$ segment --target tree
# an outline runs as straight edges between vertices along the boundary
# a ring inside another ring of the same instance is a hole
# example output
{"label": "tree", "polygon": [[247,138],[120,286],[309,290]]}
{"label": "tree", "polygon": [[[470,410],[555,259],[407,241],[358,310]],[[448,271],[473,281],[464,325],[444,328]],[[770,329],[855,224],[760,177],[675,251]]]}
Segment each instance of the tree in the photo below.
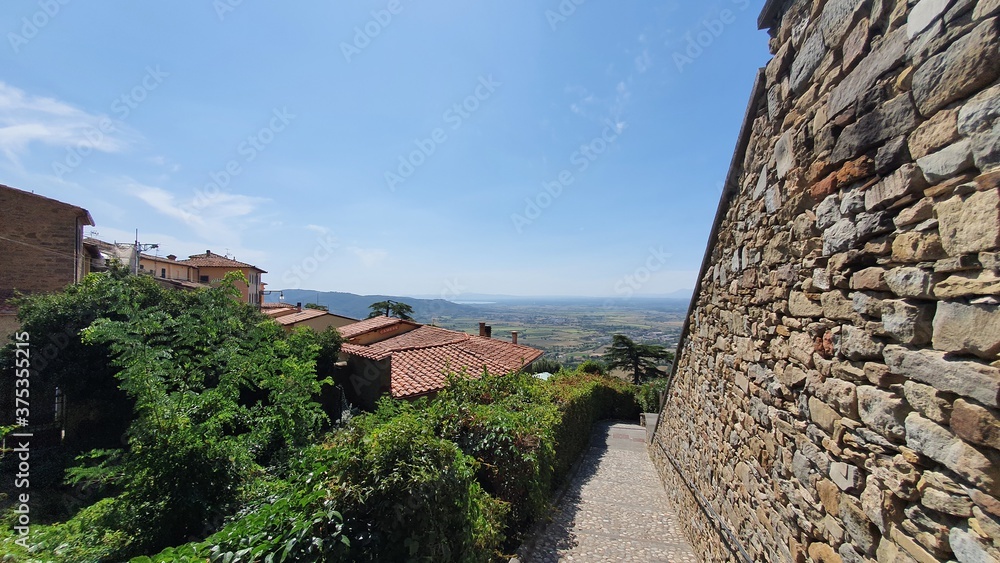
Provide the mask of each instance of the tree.
{"label": "tree", "polygon": [[[31,388],[59,386],[67,398],[66,412],[94,412],[94,404],[116,412],[87,427],[103,433],[95,449],[76,459],[81,464],[67,471],[67,484],[97,485],[101,495],[112,495],[83,510],[105,515],[92,521],[106,538],[115,537],[104,560],[126,560],[131,556],[209,532],[228,516],[246,508],[249,493],[279,482],[301,449],[316,442],[327,419],[317,400],[330,380],[316,375],[316,358],[322,353],[329,357],[339,345],[339,335],[303,329],[288,334],[249,305],[238,301],[237,275],[228,274],[220,287],[188,292],[164,290],[150,278],[113,269],[107,273],[92,274],[62,293],[30,297],[21,301],[20,319],[34,342],[53,347],[46,365],[39,364]],[[87,420],[73,415],[67,421],[67,437]],[[0,352],[0,366],[10,364],[10,347]],[[86,449],[87,444],[79,440],[69,453]],[[109,395],[99,404],[97,393]]]}
{"label": "tree", "polygon": [[409,305],[404,303],[388,300],[372,303],[369,307],[372,311],[367,318],[372,318],[384,315],[387,316],[394,316],[403,320],[413,320],[413,308]]}
{"label": "tree", "polygon": [[329,307],[327,306],[321,305],[314,303],[308,303],[304,305],[305,310],[306,309],[312,309],[324,311],[329,311]]}
{"label": "tree", "polygon": [[633,383],[638,384],[645,379],[666,375],[664,371],[659,368],[658,361],[672,362],[675,354],[661,346],[635,343],[625,335],[614,335],[612,344],[605,355],[605,359],[610,369],[620,368],[633,374]]}

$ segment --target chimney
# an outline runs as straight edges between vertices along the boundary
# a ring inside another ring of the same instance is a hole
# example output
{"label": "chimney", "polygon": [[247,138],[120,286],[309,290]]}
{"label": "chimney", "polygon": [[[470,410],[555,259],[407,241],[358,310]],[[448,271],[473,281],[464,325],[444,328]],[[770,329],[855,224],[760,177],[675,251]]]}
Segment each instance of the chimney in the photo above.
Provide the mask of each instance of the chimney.
{"label": "chimney", "polygon": [[492,326],[488,325],[486,326],[485,327],[485,337],[487,338],[491,338],[492,336]]}
{"label": "chimney", "polygon": [[178,256],[171,254],[167,256],[168,261],[169,260],[174,261],[178,258],[176,257]]}
{"label": "chimney", "polygon": [[298,311],[302,311],[302,304],[301,302],[297,302],[296,307]]}
{"label": "chimney", "polygon": [[479,336],[481,337],[485,337],[486,335],[486,323],[484,322],[479,322]]}
{"label": "chimney", "polygon": [[206,256],[211,256],[212,254],[213,253],[209,250],[206,250]]}
{"label": "chimney", "polygon": [[516,345],[518,342],[518,332],[516,331],[512,331],[511,334],[512,339],[512,343]]}

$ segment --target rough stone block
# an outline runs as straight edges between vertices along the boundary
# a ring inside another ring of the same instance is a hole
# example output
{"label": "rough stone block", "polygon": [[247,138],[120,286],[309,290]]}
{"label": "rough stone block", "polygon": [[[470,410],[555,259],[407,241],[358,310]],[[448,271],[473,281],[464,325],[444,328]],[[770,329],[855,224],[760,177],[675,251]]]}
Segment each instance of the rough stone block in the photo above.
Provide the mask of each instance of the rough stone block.
{"label": "rough stone block", "polygon": [[883,104],[878,108],[861,116],[858,120],[845,128],[837,139],[831,158],[832,162],[839,162],[857,157],[871,148],[890,139],[907,134],[915,128],[918,122],[917,114],[908,94],[903,94]]}
{"label": "rough stone block", "polygon": [[854,361],[877,359],[882,356],[884,344],[875,340],[867,331],[850,325],[845,325],[835,339],[834,345],[839,354],[848,359]]}
{"label": "rough stone block", "polygon": [[833,407],[844,416],[851,418],[857,418],[858,414],[856,387],[853,383],[835,378],[829,378],[821,384],[816,386],[815,391],[816,397]]}
{"label": "rough stone block", "polygon": [[922,173],[915,164],[908,164],[903,166],[865,192],[865,206],[869,211],[880,209],[907,195],[919,194],[927,185]]}
{"label": "rough stone block", "polygon": [[850,320],[856,317],[853,307],[853,301],[842,291],[832,291],[824,293],[821,297],[824,318],[838,320]]}
{"label": "rough stone block", "polygon": [[852,300],[852,304],[854,311],[862,315],[875,318],[880,320],[882,313],[882,304],[883,300],[875,296],[868,293],[859,291],[851,294]]}
{"label": "rough stone block", "polygon": [[907,446],[943,465],[975,486],[988,491],[993,491],[1000,473],[1000,469],[988,458],[975,448],[967,444],[944,428],[916,413],[910,413],[905,420]]}
{"label": "rough stone block", "polygon": [[919,159],[950,144],[959,139],[958,124],[958,109],[940,110],[930,119],[923,123],[908,136],[908,146],[911,156],[915,159]]}
{"label": "rough stone block", "polygon": [[933,338],[934,348],[945,352],[974,355],[989,361],[995,360],[1000,352],[1000,309],[995,305],[978,305],[956,302],[940,301],[937,305],[937,311],[934,317]]}
{"label": "rough stone block", "polygon": [[822,201],[815,211],[817,228],[822,229],[826,229],[832,226],[843,217],[837,195],[830,195]]}
{"label": "rough stone block", "polygon": [[1000,86],[995,86],[976,95],[959,110],[958,129],[961,134],[971,139],[974,162],[979,169],[984,171],[1000,164],[1000,143],[998,139],[1000,133]]}
{"label": "rough stone block", "polygon": [[894,262],[911,263],[934,261],[947,257],[940,241],[940,236],[936,233],[929,233],[914,231],[909,231],[896,236],[892,245],[892,258]]}
{"label": "rough stone block", "polygon": [[860,8],[868,3],[868,0],[833,0],[827,3],[819,17],[817,27],[822,34],[826,45],[833,49],[840,47],[850,29]]}
{"label": "rough stone block", "polygon": [[951,3],[951,0],[920,0],[913,8],[908,15],[906,28],[908,38],[912,39],[936,20],[942,17],[945,11]]}
{"label": "rough stone block", "polygon": [[859,500],[844,494],[841,498],[840,515],[847,535],[851,541],[849,542],[863,553],[870,555],[874,553],[877,542],[877,535],[874,530],[874,526],[867,516]]}
{"label": "rough stone block", "polygon": [[985,405],[993,407],[1000,406],[1000,369],[973,361],[958,361],[946,359],[943,352],[928,350],[911,350],[895,345],[885,346],[884,355],[886,364],[892,372],[928,384],[939,390],[953,393],[972,398]]}
{"label": "rough stone block", "polygon": [[940,150],[917,159],[917,163],[924,175],[925,180],[930,184],[936,184],[949,179],[973,167],[974,163],[971,140],[967,139],[952,144]]}
{"label": "rough stone block", "polygon": [[847,218],[843,218],[838,221],[832,226],[824,231],[823,236],[823,255],[828,256],[849,250],[855,246],[859,240],[859,234],[856,223],[852,220]]}
{"label": "rough stone block", "polygon": [[989,251],[1000,247],[1000,189],[979,191],[963,195],[957,195],[936,205],[935,211],[938,219],[942,245],[951,257],[969,253]]}
{"label": "rough stone block", "polygon": [[995,295],[1000,295],[1000,275],[990,269],[981,271],[967,271],[954,274],[939,282],[934,289],[935,296],[940,299],[948,299]]}
{"label": "rough stone block", "polygon": [[860,61],[852,72],[839,84],[835,87],[830,97],[829,106],[829,116],[835,116],[852,104],[872,87],[877,79],[902,63],[905,54],[907,38],[905,30],[901,28],[893,32],[886,37],[865,57]]}
{"label": "rough stone block", "polygon": [[933,305],[912,303],[902,300],[888,300],[883,302],[882,322],[885,332],[901,343],[919,346],[925,345],[931,341],[933,329],[934,309]]}
{"label": "rough stone block", "polygon": [[940,424],[949,424],[952,409],[952,401],[948,399],[955,396],[941,392],[930,386],[910,380],[906,380],[903,385],[903,393],[908,403],[925,417]]}
{"label": "rough stone block", "polygon": [[828,434],[832,434],[834,429],[834,423],[841,418],[837,411],[822,401],[814,397],[809,397],[808,404],[811,420]]}
{"label": "rough stone block", "polygon": [[858,402],[858,409],[861,420],[871,429],[890,440],[902,443],[905,439],[905,431],[904,422],[911,409],[903,398],[893,393],[882,390],[872,386],[859,386],[856,391]]}
{"label": "rough stone block", "polygon": [[973,444],[985,446],[1000,450],[1000,414],[995,410],[989,409],[958,398],[954,403],[950,424],[951,429],[961,438]]}
{"label": "rough stone block", "polygon": [[996,558],[987,553],[985,546],[976,536],[963,529],[956,527],[951,529],[949,536],[949,544],[951,549],[959,563],[992,563],[996,562]]}
{"label": "rough stone block", "polygon": [[870,267],[855,273],[851,278],[850,285],[851,289],[859,290],[888,291],[889,287],[884,280],[885,269],[876,267]]}
{"label": "rough stone block", "polygon": [[888,271],[884,275],[884,279],[892,292],[901,297],[907,297],[928,299],[932,298],[932,278],[929,272],[920,268],[914,267],[899,267]]}
{"label": "rough stone block", "polygon": [[812,33],[801,46],[795,56],[789,77],[792,91],[797,94],[801,94],[810,84],[809,80],[822,61],[826,53],[826,46],[821,33],[817,31]]}
{"label": "rough stone block", "polygon": [[1000,13],[1000,0],[979,0],[976,4],[973,14],[973,19],[978,21],[979,20],[987,18]]}
{"label": "rough stone block", "polygon": [[823,314],[823,308],[821,303],[809,298],[804,292],[792,292],[789,297],[789,312],[792,317],[821,317]]}
{"label": "rough stone block", "polygon": [[932,56],[916,70],[913,80],[913,95],[920,113],[925,116],[931,116],[935,111],[951,102],[962,98],[991,83],[1000,75],[1000,65],[994,64],[998,45],[998,35],[995,21],[989,20],[983,22],[970,33],[956,40],[942,53]]}
{"label": "rough stone block", "polygon": [[830,464],[829,478],[843,491],[853,493],[858,489],[863,476],[856,466],[841,462],[834,462]]}
{"label": "rough stone block", "polygon": [[929,198],[922,198],[912,205],[901,210],[894,220],[895,226],[900,227],[920,223],[934,217],[933,199]]}

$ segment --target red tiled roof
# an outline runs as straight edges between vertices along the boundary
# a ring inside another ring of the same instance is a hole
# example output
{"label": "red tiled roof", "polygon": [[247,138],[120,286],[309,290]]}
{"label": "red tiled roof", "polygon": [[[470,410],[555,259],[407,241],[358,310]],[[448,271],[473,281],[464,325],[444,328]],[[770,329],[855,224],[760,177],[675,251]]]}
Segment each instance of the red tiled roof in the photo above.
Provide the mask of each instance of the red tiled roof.
{"label": "red tiled roof", "polygon": [[175,260],[177,259],[172,260],[166,257],[156,256],[144,253],[140,253],[140,257],[143,259],[164,263],[170,263],[177,264],[183,266],[190,267],[194,267],[196,266],[188,261]]}
{"label": "red tiled roof", "polygon": [[[446,384],[446,372],[465,372],[468,376],[477,377],[484,371],[498,375],[516,371],[540,357],[543,351],[501,340],[480,337],[430,326],[420,326],[414,330],[367,345],[345,343],[342,347],[342,353],[377,361],[391,356],[391,393],[394,398],[411,398],[442,390]],[[392,326],[400,320],[386,317],[378,317],[341,328],[341,333],[348,339],[382,328]]]}
{"label": "red tiled roof", "polygon": [[383,316],[379,316],[347,325],[339,329],[341,336],[345,339],[349,339],[371,332],[401,323],[409,322],[400,319]]}
{"label": "red tiled roof", "polygon": [[322,310],[312,309],[302,309],[304,310],[293,313],[273,317],[275,321],[282,325],[289,325],[330,314],[327,312]]}
{"label": "red tiled roof", "polygon": [[207,253],[192,255],[187,260],[179,260],[178,263],[200,267],[246,268],[255,269],[262,273],[267,273],[267,272],[253,265],[237,261],[208,251]]}
{"label": "red tiled roof", "polygon": [[382,352],[391,352],[417,348],[425,348],[457,343],[468,339],[469,335],[462,333],[430,326],[421,326],[416,329],[397,336],[392,337],[382,341],[369,344],[368,348]]}

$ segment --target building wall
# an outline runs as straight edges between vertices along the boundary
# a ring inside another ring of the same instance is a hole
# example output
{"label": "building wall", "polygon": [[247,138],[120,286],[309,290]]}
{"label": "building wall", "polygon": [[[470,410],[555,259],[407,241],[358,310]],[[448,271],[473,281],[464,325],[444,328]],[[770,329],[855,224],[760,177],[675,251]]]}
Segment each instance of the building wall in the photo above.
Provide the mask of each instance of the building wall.
{"label": "building wall", "polygon": [[[227,273],[234,270],[222,267],[198,267],[200,277],[208,276],[208,283],[215,285],[221,282]],[[252,289],[245,283],[238,281],[235,285],[240,292],[242,302],[247,303],[251,303],[250,298],[252,293],[254,299],[251,304],[259,304],[260,290],[259,285]],[[251,269],[240,270],[247,279],[250,279]],[[260,279],[258,274],[258,280]]]}
{"label": "building wall", "polygon": [[193,267],[166,261],[153,260],[144,257],[140,261],[140,265],[144,271],[150,272],[156,277],[161,277],[164,269],[167,279],[198,282],[198,269]]}
{"label": "building wall", "polygon": [[997,1],[832,0],[824,2],[786,1],[771,29],[772,56],[749,108],[745,153],[738,151],[681,346],[674,377],[650,448],[696,550],[710,561],[987,561],[1000,559],[1000,300],[1000,62]]}
{"label": "building wall", "polygon": [[[0,188],[0,233],[5,238],[0,238],[0,289],[12,289],[28,292],[52,292],[61,290],[83,276],[86,262],[82,248],[82,217],[78,216],[79,210],[65,204],[12,189]],[[15,239],[20,242],[10,242],[7,238]]]}

